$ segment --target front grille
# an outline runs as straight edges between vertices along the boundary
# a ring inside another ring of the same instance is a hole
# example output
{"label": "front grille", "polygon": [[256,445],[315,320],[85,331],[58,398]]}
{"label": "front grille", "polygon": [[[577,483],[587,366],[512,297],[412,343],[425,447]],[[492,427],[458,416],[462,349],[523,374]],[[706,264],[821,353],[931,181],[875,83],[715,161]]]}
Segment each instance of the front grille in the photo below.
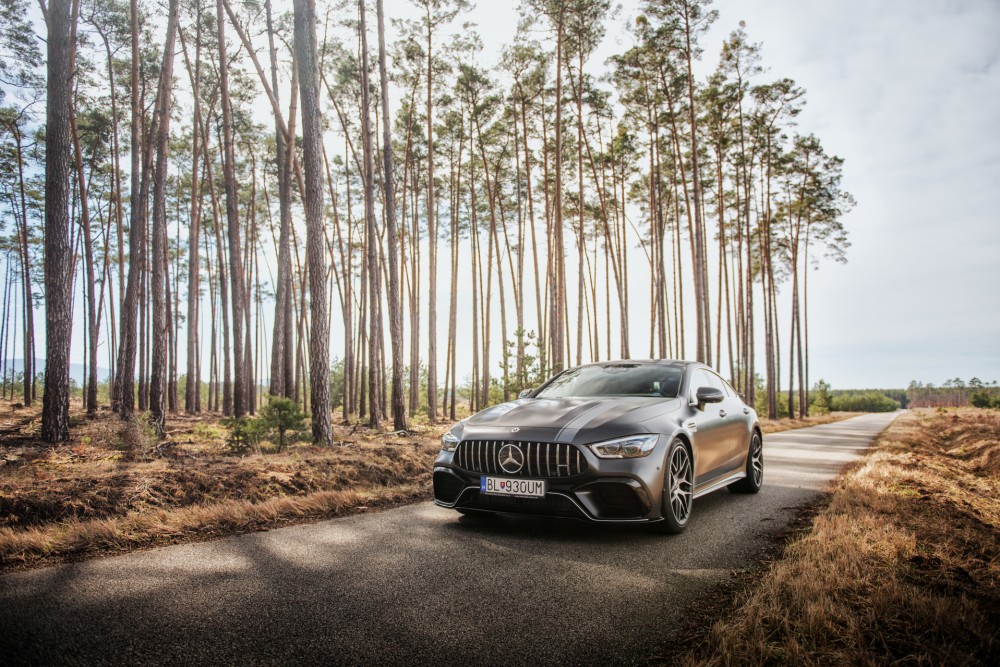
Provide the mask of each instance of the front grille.
{"label": "front grille", "polygon": [[570,500],[563,496],[555,494],[548,494],[543,498],[524,498],[497,496],[482,494],[477,491],[469,491],[458,506],[471,508],[530,515],[570,517],[579,518],[582,514]]}
{"label": "front grille", "polygon": [[436,471],[433,475],[433,481],[434,495],[436,499],[446,503],[453,503],[461,492],[464,487],[463,481],[454,474],[442,471]]}
{"label": "front grille", "polygon": [[[587,468],[586,459],[577,447],[563,443],[550,443],[472,440],[460,442],[456,451],[454,462],[464,470],[475,473],[506,475],[518,477],[542,477],[549,478],[570,477],[583,473]],[[500,451],[507,443],[519,447],[524,457],[524,463],[520,470],[513,473],[505,471],[500,465],[499,456]]]}

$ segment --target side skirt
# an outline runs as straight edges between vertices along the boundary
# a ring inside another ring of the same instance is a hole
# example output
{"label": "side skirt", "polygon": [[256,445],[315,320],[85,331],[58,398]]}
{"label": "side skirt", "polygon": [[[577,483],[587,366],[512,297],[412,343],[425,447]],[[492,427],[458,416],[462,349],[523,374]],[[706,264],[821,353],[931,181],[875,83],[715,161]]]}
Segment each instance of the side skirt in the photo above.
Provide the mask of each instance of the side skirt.
{"label": "side skirt", "polygon": [[726,486],[747,476],[745,470],[740,470],[718,480],[712,480],[701,487],[696,488],[693,498],[695,499],[713,492]]}

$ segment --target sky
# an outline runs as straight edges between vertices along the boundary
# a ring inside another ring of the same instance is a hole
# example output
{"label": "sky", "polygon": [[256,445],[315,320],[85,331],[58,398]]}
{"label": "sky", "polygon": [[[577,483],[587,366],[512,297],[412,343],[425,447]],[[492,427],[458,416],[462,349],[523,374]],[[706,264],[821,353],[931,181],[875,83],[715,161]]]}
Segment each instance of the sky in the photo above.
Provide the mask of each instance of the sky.
{"label": "sky", "polygon": [[823,377],[835,387],[903,386],[913,379],[938,382],[953,377],[1000,379],[1000,3],[989,1],[904,0],[816,2],[785,0],[719,2],[721,29],[744,17],[750,36],[764,45],[763,58],[776,74],[791,76],[807,89],[808,104],[798,121],[802,129],[817,132],[829,150],[845,158],[844,187],[856,197],[858,205],[845,219],[852,244],[846,266],[825,263],[810,279],[812,378]]}
{"label": "sky", "polygon": [[[843,187],[857,198],[857,207],[844,218],[852,246],[844,266],[826,260],[809,276],[811,379],[823,378],[835,387],[904,387],[912,380],[939,383],[949,378],[1000,380],[1000,4],[994,0],[836,0],[716,0],[719,18],[703,39],[702,75],[714,69],[722,42],[743,19],[750,39],[763,45],[764,78],[791,77],[806,90],[807,105],[797,120],[798,130],[819,135],[827,151],[845,158]],[[490,62],[517,29],[513,2],[481,2],[468,17],[479,25],[484,43],[483,61]],[[617,18],[591,62],[591,71],[600,72],[607,57],[632,44],[624,25],[638,13],[638,2],[623,2]],[[387,13],[404,6],[408,2],[386,2]],[[787,340],[787,324],[781,323],[781,335]],[[778,298],[788,301],[787,288]]]}
{"label": "sky", "polygon": [[[750,40],[762,43],[763,64],[770,69],[760,79],[791,77],[806,90],[807,105],[797,120],[799,132],[818,134],[828,152],[845,158],[843,185],[858,202],[844,220],[851,242],[846,265],[825,261],[809,275],[811,380],[824,379],[836,388],[904,387],[912,380],[939,383],[949,378],[1000,380],[1000,63],[1000,4],[994,0],[837,0],[716,0],[719,19],[701,42],[705,52],[699,70],[703,76],[715,67],[722,41],[744,19]],[[477,24],[484,45],[480,65],[492,65],[517,29],[516,0],[482,0],[465,18]],[[608,55],[627,49],[632,39],[624,27],[637,13],[638,2],[624,2],[587,69],[599,75]],[[389,18],[415,16],[410,0],[385,0]],[[441,289],[439,333],[447,330],[445,287]],[[633,331],[633,354],[647,345],[646,332]],[[81,329],[74,335],[73,362],[83,358]],[[641,313],[648,302],[648,295],[637,294],[632,312]],[[460,340],[459,359],[467,356],[469,340]],[[783,345],[787,343],[787,322],[780,322]],[[335,320],[333,350],[341,349]],[[778,296],[787,312],[788,289]],[[261,99],[259,113],[270,112]]]}

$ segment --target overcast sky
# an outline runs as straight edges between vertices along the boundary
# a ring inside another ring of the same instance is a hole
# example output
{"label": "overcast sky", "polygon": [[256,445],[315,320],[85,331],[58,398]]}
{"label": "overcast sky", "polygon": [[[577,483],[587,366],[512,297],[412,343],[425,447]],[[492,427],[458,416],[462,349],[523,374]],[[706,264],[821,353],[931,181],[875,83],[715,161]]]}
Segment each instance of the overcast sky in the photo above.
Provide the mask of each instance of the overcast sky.
{"label": "overcast sky", "polygon": [[[1000,379],[1000,2],[993,0],[716,0],[720,18],[704,40],[704,71],[715,67],[722,40],[745,19],[751,41],[763,42],[763,62],[772,77],[791,77],[806,89],[807,106],[798,119],[799,131],[817,133],[828,151],[846,159],[844,186],[859,204],[845,219],[852,245],[846,266],[826,262],[810,276],[811,379],[824,378],[836,387],[904,386],[913,379],[938,383],[950,377]],[[511,37],[517,18],[505,2],[481,2],[471,16],[480,25],[486,46],[485,59]],[[638,2],[623,2],[621,14],[594,59],[595,65],[631,42],[622,26],[637,13]]]}
{"label": "overcast sky", "polygon": [[764,43],[764,58],[776,74],[791,76],[807,89],[808,104],[799,121],[802,129],[817,132],[829,150],[846,158],[844,185],[859,202],[846,221],[852,243],[847,265],[823,265],[812,283],[812,378],[824,377],[835,386],[901,386],[913,379],[938,382],[949,377],[1000,379],[1000,65],[1000,4],[994,0],[894,0],[866,1],[736,0],[720,3],[719,37],[743,17],[751,37]]}
{"label": "overcast sky", "polygon": [[[745,19],[750,40],[763,43],[763,64],[771,69],[762,79],[790,77],[806,90],[807,106],[798,119],[799,132],[818,134],[828,152],[846,158],[844,187],[856,197],[857,207],[844,219],[852,242],[846,266],[825,262],[809,276],[811,380],[824,378],[835,387],[900,387],[915,379],[939,383],[952,377],[1000,380],[1000,10],[998,0],[716,0],[720,18],[704,40],[703,75],[715,67],[722,40]],[[510,42],[517,28],[516,0],[482,0],[467,18],[477,24],[485,46],[480,65],[494,67],[502,47]],[[637,14],[637,1],[625,2],[588,69],[599,74],[607,56],[632,44],[624,25]],[[389,17],[414,16],[410,0],[385,0]],[[649,339],[644,331],[632,333],[634,355],[639,356]],[[73,362],[82,359],[82,329],[74,334]],[[440,301],[439,333],[447,331],[446,302]],[[460,337],[459,359],[468,358],[469,336]],[[643,313],[643,296],[634,292],[633,313]],[[335,317],[333,349],[337,355],[342,341]],[[779,295],[782,311],[788,311],[786,289]],[[259,104],[263,120],[270,109],[262,98]],[[787,325],[781,322],[782,345],[787,345]]]}
{"label": "overcast sky", "polygon": [[[750,39],[763,44],[764,79],[790,77],[806,90],[807,105],[798,119],[799,132],[818,134],[829,152],[845,158],[844,187],[857,198],[857,206],[845,219],[851,243],[846,266],[825,262],[809,276],[811,379],[824,378],[835,387],[904,387],[913,379],[938,383],[950,378],[1000,380],[1000,2],[993,0],[716,0],[719,19],[704,39],[703,74],[715,67],[722,42],[744,19]],[[478,25],[484,41],[483,63],[492,63],[517,29],[516,1],[481,1],[468,17]],[[591,63],[591,72],[603,70],[603,60],[632,44],[624,27],[638,12],[639,2],[626,1]],[[408,0],[385,2],[389,15],[410,15]],[[632,334],[641,351],[649,338]],[[784,345],[788,327],[781,325]]]}

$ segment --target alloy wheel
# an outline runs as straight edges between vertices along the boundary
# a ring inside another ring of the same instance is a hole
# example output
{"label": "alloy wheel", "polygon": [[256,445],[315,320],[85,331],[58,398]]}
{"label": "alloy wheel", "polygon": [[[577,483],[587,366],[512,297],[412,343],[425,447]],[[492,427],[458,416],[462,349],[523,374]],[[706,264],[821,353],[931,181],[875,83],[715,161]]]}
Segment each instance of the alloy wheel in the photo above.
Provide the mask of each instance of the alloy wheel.
{"label": "alloy wheel", "polygon": [[762,443],[760,437],[755,434],[753,438],[751,456],[751,460],[752,472],[754,483],[758,487],[762,485],[763,471],[763,458]]}
{"label": "alloy wheel", "polygon": [[674,448],[670,458],[668,485],[669,500],[672,514],[677,523],[681,525],[685,524],[690,517],[692,500],[692,469],[690,456],[687,450],[682,444]]}

